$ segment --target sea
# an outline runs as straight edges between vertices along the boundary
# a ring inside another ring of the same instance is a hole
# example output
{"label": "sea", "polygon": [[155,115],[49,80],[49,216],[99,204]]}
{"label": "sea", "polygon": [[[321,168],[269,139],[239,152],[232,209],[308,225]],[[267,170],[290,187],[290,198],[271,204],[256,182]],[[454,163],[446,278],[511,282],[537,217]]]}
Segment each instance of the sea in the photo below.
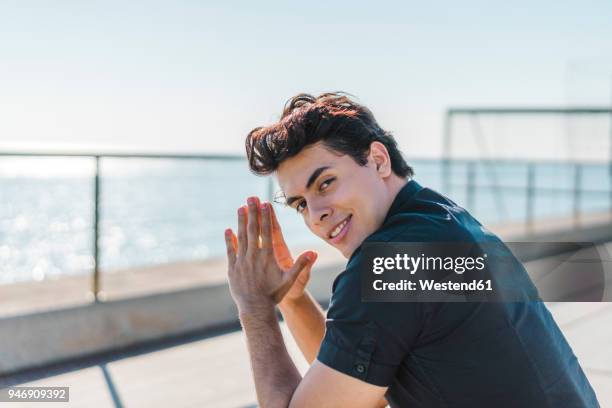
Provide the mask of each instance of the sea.
{"label": "sea", "polygon": [[[99,266],[102,271],[118,271],[130,268],[178,261],[199,260],[225,255],[224,229],[236,226],[236,210],[252,194],[266,200],[278,194],[279,188],[270,178],[251,175],[244,160],[229,161],[184,159],[102,158],[100,166],[99,193]],[[88,158],[58,158],[0,157],[0,284],[59,278],[65,276],[91,273],[94,263],[94,161]],[[530,191],[534,218],[553,217],[573,214],[576,208],[584,213],[610,210],[610,166],[605,163],[586,163],[487,161],[451,161],[446,173],[442,159],[415,159],[409,161],[415,171],[415,178],[420,184],[443,193],[468,210],[484,224],[526,221]],[[281,204],[274,204],[286,239],[291,247],[322,244],[304,225],[301,215]]]}

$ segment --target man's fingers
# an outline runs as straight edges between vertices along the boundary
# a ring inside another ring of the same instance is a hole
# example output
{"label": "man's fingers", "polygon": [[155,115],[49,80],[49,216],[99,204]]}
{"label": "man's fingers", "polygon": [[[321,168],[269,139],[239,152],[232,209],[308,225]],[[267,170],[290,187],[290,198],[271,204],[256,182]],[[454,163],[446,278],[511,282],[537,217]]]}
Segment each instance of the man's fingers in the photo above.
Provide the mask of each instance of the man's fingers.
{"label": "man's fingers", "polygon": [[226,229],[229,230],[229,235],[231,239],[232,240],[230,240],[233,247],[234,252],[237,254],[238,250],[238,240],[231,228]]}
{"label": "man's fingers", "polygon": [[285,243],[281,228],[279,223],[272,205],[270,205],[271,216],[272,222],[272,227],[273,239],[277,241],[277,243],[284,245],[285,245]]}
{"label": "man's fingers", "polygon": [[299,276],[300,272],[306,267],[310,264],[314,263],[317,257],[316,253],[312,251],[308,251],[308,252],[301,254],[297,259],[290,270],[288,272],[285,279],[292,285]]}
{"label": "man's fingers", "polygon": [[261,208],[262,209],[261,214],[261,229],[262,245],[262,249],[268,249],[268,250],[272,248],[272,233],[270,211],[270,207],[271,207],[270,203],[262,203]]}
{"label": "man's fingers", "polygon": [[247,217],[246,208],[242,205],[238,210],[238,256],[243,257],[246,252],[247,244]]}
{"label": "man's fingers", "polygon": [[234,249],[237,254],[238,251],[238,240],[235,234],[232,232],[231,236]]}
{"label": "man's fingers", "polygon": [[257,250],[259,246],[259,234],[260,230],[259,225],[259,201],[257,197],[250,197],[247,201],[248,205],[248,211],[247,234],[247,252],[251,252]]}
{"label": "man's fingers", "polygon": [[231,229],[225,229],[225,238],[227,254],[230,270],[236,262],[236,251],[235,240],[234,242],[235,237]]}
{"label": "man's fingers", "polygon": [[309,263],[298,275],[296,281],[304,286],[307,284],[310,278],[313,263]]}

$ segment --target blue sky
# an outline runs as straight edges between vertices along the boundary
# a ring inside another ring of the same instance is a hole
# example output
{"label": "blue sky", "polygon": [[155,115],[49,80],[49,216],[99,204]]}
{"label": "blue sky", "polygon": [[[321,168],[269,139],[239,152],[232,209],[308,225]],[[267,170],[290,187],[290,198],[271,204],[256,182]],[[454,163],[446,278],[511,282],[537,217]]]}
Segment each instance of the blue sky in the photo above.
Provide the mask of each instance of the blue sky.
{"label": "blue sky", "polygon": [[196,152],[243,152],[243,138],[251,128],[276,120],[285,100],[295,93],[343,90],[352,93],[373,110],[382,126],[394,132],[407,156],[436,156],[440,150],[441,120],[445,107],[459,105],[522,105],[609,104],[612,91],[612,1],[531,1],[395,2],[325,1],[292,2],[114,1],[0,1],[0,11],[0,149],[61,149]]}

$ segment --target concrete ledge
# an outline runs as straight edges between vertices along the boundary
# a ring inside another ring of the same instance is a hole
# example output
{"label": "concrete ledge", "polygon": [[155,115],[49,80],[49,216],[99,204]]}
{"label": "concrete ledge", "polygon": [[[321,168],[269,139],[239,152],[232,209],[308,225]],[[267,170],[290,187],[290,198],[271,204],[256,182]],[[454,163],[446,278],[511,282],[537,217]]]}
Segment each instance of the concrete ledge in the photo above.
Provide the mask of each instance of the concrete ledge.
{"label": "concrete ledge", "polygon": [[230,300],[227,285],[218,285],[136,298],[87,305],[28,315],[12,317],[0,320],[0,332],[8,334],[0,337],[0,349],[4,350],[0,365],[0,373],[4,374],[68,359],[81,357],[115,348],[119,348],[173,334],[189,332],[196,329],[214,325],[219,322],[235,319],[236,313]]}
{"label": "concrete ledge", "polygon": [[[0,360],[0,376],[109,351],[122,349],[144,342],[183,335],[237,322],[237,312],[233,303],[226,282],[156,294],[111,301],[0,319],[0,349],[2,353]],[[577,231],[566,230],[527,236],[514,241],[547,241],[604,242],[612,239],[612,224],[585,227]],[[313,269],[309,290],[321,303],[329,300],[333,280],[345,265],[336,262]],[[541,254],[535,249],[526,257],[530,259],[554,254]],[[512,241],[512,237],[505,236],[507,241]]]}
{"label": "concrete ledge", "polygon": [[[237,312],[226,283],[132,298],[117,300],[0,319],[0,349],[2,353],[0,360],[0,376],[105,352],[121,349],[142,343],[228,325],[237,321]],[[329,299],[329,293],[333,279],[342,266],[326,267],[313,271],[309,288],[316,297],[324,302]]]}

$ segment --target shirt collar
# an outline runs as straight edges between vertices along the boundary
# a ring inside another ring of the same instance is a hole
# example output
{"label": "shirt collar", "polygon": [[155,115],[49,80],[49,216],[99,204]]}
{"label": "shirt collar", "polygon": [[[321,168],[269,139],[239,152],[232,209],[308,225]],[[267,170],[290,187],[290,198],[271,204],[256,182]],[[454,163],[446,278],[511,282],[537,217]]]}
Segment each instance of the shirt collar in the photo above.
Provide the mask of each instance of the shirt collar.
{"label": "shirt collar", "polygon": [[423,188],[416,181],[412,179],[406,183],[398,193],[394,199],[388,211],[383,224],[384,225],[390,217],[400,212],[404,206],[406,202],[412,199],[415,194]]}

